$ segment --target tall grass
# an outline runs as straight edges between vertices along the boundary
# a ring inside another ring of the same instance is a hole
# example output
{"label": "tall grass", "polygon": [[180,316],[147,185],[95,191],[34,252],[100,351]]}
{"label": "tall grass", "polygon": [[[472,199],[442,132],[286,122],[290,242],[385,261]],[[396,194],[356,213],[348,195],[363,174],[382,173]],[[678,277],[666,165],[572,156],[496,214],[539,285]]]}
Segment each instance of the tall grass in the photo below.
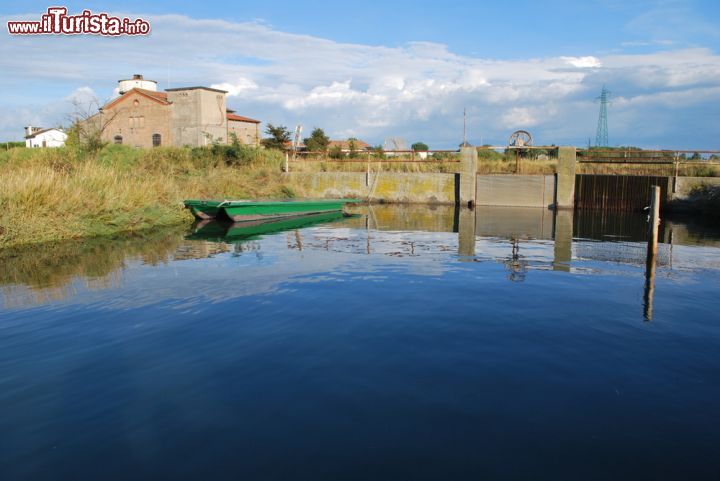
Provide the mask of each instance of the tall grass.
{"label": "tall grass", "polygon": [[189,220],[190,216],[182,207],[183,198],[260,198],[292,195],[293,190],[281,173],[283,158],[280,152],[243,148],[241,155],[230,156],[222,149],[161,148],[142,150],[112,144],[93,155],[70,148],[44,149],[13,149],[0,153],[0,247],[29,243],[143,230],[153,227],[170,225]]}

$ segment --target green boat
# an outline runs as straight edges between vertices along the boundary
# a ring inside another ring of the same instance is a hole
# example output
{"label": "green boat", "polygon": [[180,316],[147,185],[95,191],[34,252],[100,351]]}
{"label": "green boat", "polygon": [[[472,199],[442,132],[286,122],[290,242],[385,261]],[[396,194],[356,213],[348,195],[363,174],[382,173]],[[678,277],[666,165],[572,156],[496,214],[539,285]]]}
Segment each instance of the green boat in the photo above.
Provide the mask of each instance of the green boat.
{"label": "green boat", "polygon": [[268,220],[278,220],[286,218],[333,212],[342,212],[344,206],[349,203],[359,203],[358,199],[322,199],[320,200],[256,201],[252,200],[221,201],[201,200],[185,200],[184,204],[193,214],[197,219],[227,219],[237,222],[252,222]]}
{"label": "green boat", "polygon": [[249,222],[232,223],[221,220],[203,220],[194,225],[193,232],[185,237],[189,240],[205,240],[219,242],[230,242],[251,239],[264,234],[274,233],[286,230],[292,230],[316,224],[336,221],[348,216],[339,210],[326,213],[287,217],[279,220],[273,220],[267,219]]}

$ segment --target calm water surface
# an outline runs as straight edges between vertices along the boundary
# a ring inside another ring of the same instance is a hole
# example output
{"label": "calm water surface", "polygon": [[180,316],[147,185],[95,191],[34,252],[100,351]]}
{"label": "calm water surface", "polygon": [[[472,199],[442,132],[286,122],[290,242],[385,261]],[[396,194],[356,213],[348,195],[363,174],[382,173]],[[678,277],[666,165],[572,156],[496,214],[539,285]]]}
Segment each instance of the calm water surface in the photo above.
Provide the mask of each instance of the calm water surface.
{"label": "calm water surface", "polygon": [[0,474],[2,480],[240,479],[244,480],[497,479],[583,480],[720,480],[720,234],[715,228],[683,222],[664,222],[659,256],[647,263],[643,217],[503,208],[462,211],[446,208],[379,206],[359,209],[357,217],[254,238],[202,240],[203,228],[186,240],[187,230],[159,232],[142,237],[67,244],[1,254],[0,282]]}

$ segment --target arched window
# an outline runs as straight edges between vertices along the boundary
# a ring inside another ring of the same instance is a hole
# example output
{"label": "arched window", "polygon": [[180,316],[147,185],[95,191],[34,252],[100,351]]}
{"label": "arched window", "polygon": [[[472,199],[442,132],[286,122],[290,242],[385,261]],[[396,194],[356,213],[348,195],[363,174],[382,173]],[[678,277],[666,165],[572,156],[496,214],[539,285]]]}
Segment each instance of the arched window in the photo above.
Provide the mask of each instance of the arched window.
{"label": "arched window", "polygon": [[156,133],[152,135],[152,143],[153,147],[156,147],[161,145],[161,135]]}
{"label": "arched window", "polygon": [[114,143],[117,144],[122,144],[123,140],[122,136],[120,135],[116,135],[114,138]]}

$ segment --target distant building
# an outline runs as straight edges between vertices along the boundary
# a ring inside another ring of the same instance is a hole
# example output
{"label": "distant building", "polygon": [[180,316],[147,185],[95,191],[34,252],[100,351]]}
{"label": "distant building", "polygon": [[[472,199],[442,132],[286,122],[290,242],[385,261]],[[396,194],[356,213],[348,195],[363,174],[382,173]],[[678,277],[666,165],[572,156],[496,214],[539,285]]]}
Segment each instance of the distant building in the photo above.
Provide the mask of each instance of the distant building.
{"label": "distant building", "polygon": [[235,134],[241,144],[253,145],[257,146],[260,142],[260,121],[235,114],[235,110],[227,109],[228,133],[229,142],[232,142],[232,134]]}
{"label": "distant building", "polygon": [[45,129],[38,127],[27,126],[25,129],[25,141],[26,147],[33,148],[57,147],[64,146],[67,139],[67,135],[61,128],[51,128]]}
{"label": "distant building", "polygon": [[205,146],[214,142],[229,143],[234,132],[241,144],[259,146],[259,121],[238,115],[226,108],[226,91],[200,86],[167,89],[163,92],[157,92],[157,82],[144,79],[142,75],[134,75],[132,79],[120,80],[118,84],[119,96],[102,107],[99,112],[85,121],[82,130],[86,135],[90,131],[100,132],[101,141],[138,147],[152,147],[164,145],[179,146]]}
{"label": "distant building", "polygon": [[353,140],[331,140],[326,148],[331,149],[339,147],[342,152],[348,153],[352,151],[354,146],[354,151],[358,152],[363,151],[371,150],[371,146],[367,143],[358,139]]}

